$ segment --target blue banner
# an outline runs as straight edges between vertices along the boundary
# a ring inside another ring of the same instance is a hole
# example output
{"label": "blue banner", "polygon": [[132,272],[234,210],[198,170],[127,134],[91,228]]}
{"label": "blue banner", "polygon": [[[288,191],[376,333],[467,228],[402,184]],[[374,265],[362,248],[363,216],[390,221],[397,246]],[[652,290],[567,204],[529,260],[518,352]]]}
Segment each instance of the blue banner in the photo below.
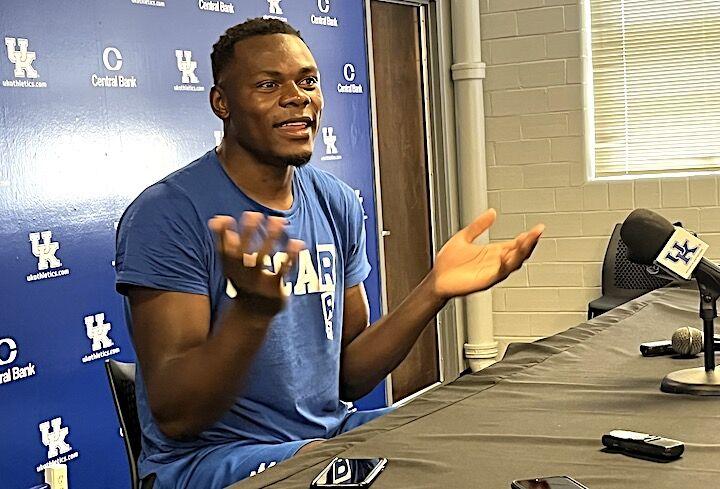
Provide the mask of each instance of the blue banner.
{"label": "blue banner", "polygon": [[[136,361],[123,317],[121,299],[114,289],[114,242],[116,225],[125,207],[148,185],[202,155],[222,138],[222,125],[209,108],[208,97],[212,82],[210,52],[222,31],[251,17],[264,16],[284,19],[300,30],[320,66],[325,109],[312,163],[339,176],[356,190],[366,213],[368,253],[373,270],[366,282],[373,321],[380,317],[380,301],[365,13],[363,0],[76,0],[69,2],[4,0],[0,22],[0,208],[1,267],[0,306],[0,487],[25,489],[41,482],[43,468],[50,463],[67,462],[70,488],[128,488],[128,465],[102,362],[107,358]],[[358,404],[366,409],[385,405],[383,385]]]}

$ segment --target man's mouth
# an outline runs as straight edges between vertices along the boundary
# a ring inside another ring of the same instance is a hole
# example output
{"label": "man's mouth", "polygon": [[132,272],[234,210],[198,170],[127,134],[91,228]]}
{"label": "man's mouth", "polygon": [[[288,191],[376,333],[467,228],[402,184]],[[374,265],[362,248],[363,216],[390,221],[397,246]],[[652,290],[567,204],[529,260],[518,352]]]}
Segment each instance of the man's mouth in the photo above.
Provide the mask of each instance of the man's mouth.
{"label": "man's mouth", "polygon": [[291,118],[274,125],[274,127],[279,129],[284,133],[290,136],[303,137],[303,138],[309,136],[314,126],[314,122],[312,118],[308,117],[301,117],[297,118]]}

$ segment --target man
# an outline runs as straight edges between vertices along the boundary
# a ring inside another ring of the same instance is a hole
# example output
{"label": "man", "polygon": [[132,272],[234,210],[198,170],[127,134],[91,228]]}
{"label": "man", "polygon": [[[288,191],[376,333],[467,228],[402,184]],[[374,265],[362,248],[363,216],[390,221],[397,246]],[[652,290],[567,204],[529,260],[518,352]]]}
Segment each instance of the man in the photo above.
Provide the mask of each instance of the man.
{"label": "man", "polygon": [[219,147],[145,190],[128,208],[119,225],[116,262],[118,290],[126,296],[127,317],[139,362],[137,393],[143,436],[140,474],[157,474],[156,487],[221,487],[249,476],[386,412],[355,412],[349,403],[370,392],[407,354],[424,327],[450,298],[486,289],[516,270],[531,252],[543,229],[539,226],[507,243],[478,246],[471,242],[494,222],[495,213],[491,209],[448,241],[438,255],[434,269],[397,309],[367,330],[369,313],[363,282],[371,269],[366,258],[362,207],[351,189],[329,174],[308,165],[323,106],[317,63],[297,31],[284,22],[255,18],[228,30],[215,45],[211,58],[215,85],[209,94],[213,112],[224,122],[224,137]]}

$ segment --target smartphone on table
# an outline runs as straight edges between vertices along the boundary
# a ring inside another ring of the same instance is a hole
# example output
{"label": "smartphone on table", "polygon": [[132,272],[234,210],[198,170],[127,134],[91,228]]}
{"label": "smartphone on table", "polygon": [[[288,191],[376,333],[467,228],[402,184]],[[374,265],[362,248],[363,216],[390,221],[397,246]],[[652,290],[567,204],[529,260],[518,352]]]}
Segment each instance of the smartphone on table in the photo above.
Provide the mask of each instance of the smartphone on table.
{"label": "smartphone on table", "polygon": [[511,489],[589,489],[584,485],[567,476],[555,476],[551,477],[545,477],[513,481],[511,485]]}
{"label": "smartphone on table", "polygon": [[310,486],[311,489],[352,488],[368,488],[385,467],[387,463],[387,458],[376,458],[362,459],[342,458],[336,457],[328,464],[312,482]]}

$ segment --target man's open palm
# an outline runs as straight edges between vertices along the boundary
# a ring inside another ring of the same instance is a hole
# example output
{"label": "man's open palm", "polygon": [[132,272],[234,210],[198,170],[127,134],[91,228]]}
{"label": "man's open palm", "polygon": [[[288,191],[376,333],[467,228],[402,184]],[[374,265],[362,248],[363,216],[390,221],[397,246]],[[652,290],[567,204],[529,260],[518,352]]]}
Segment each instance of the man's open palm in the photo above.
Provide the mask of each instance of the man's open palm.
{"label": "man's open palm", "polygon": [[508,241],[483,245],[473,244],[474,240],[492,225],[496,218],[495,209],[489,209],[470,224],[451,237],[438,253],[432,273],[434,277],[434,289],[442,297],[446,299],[484,290],[503,280],[511,273],[519,268],[530,255],[544,229],[544,225],[540,224]]}

